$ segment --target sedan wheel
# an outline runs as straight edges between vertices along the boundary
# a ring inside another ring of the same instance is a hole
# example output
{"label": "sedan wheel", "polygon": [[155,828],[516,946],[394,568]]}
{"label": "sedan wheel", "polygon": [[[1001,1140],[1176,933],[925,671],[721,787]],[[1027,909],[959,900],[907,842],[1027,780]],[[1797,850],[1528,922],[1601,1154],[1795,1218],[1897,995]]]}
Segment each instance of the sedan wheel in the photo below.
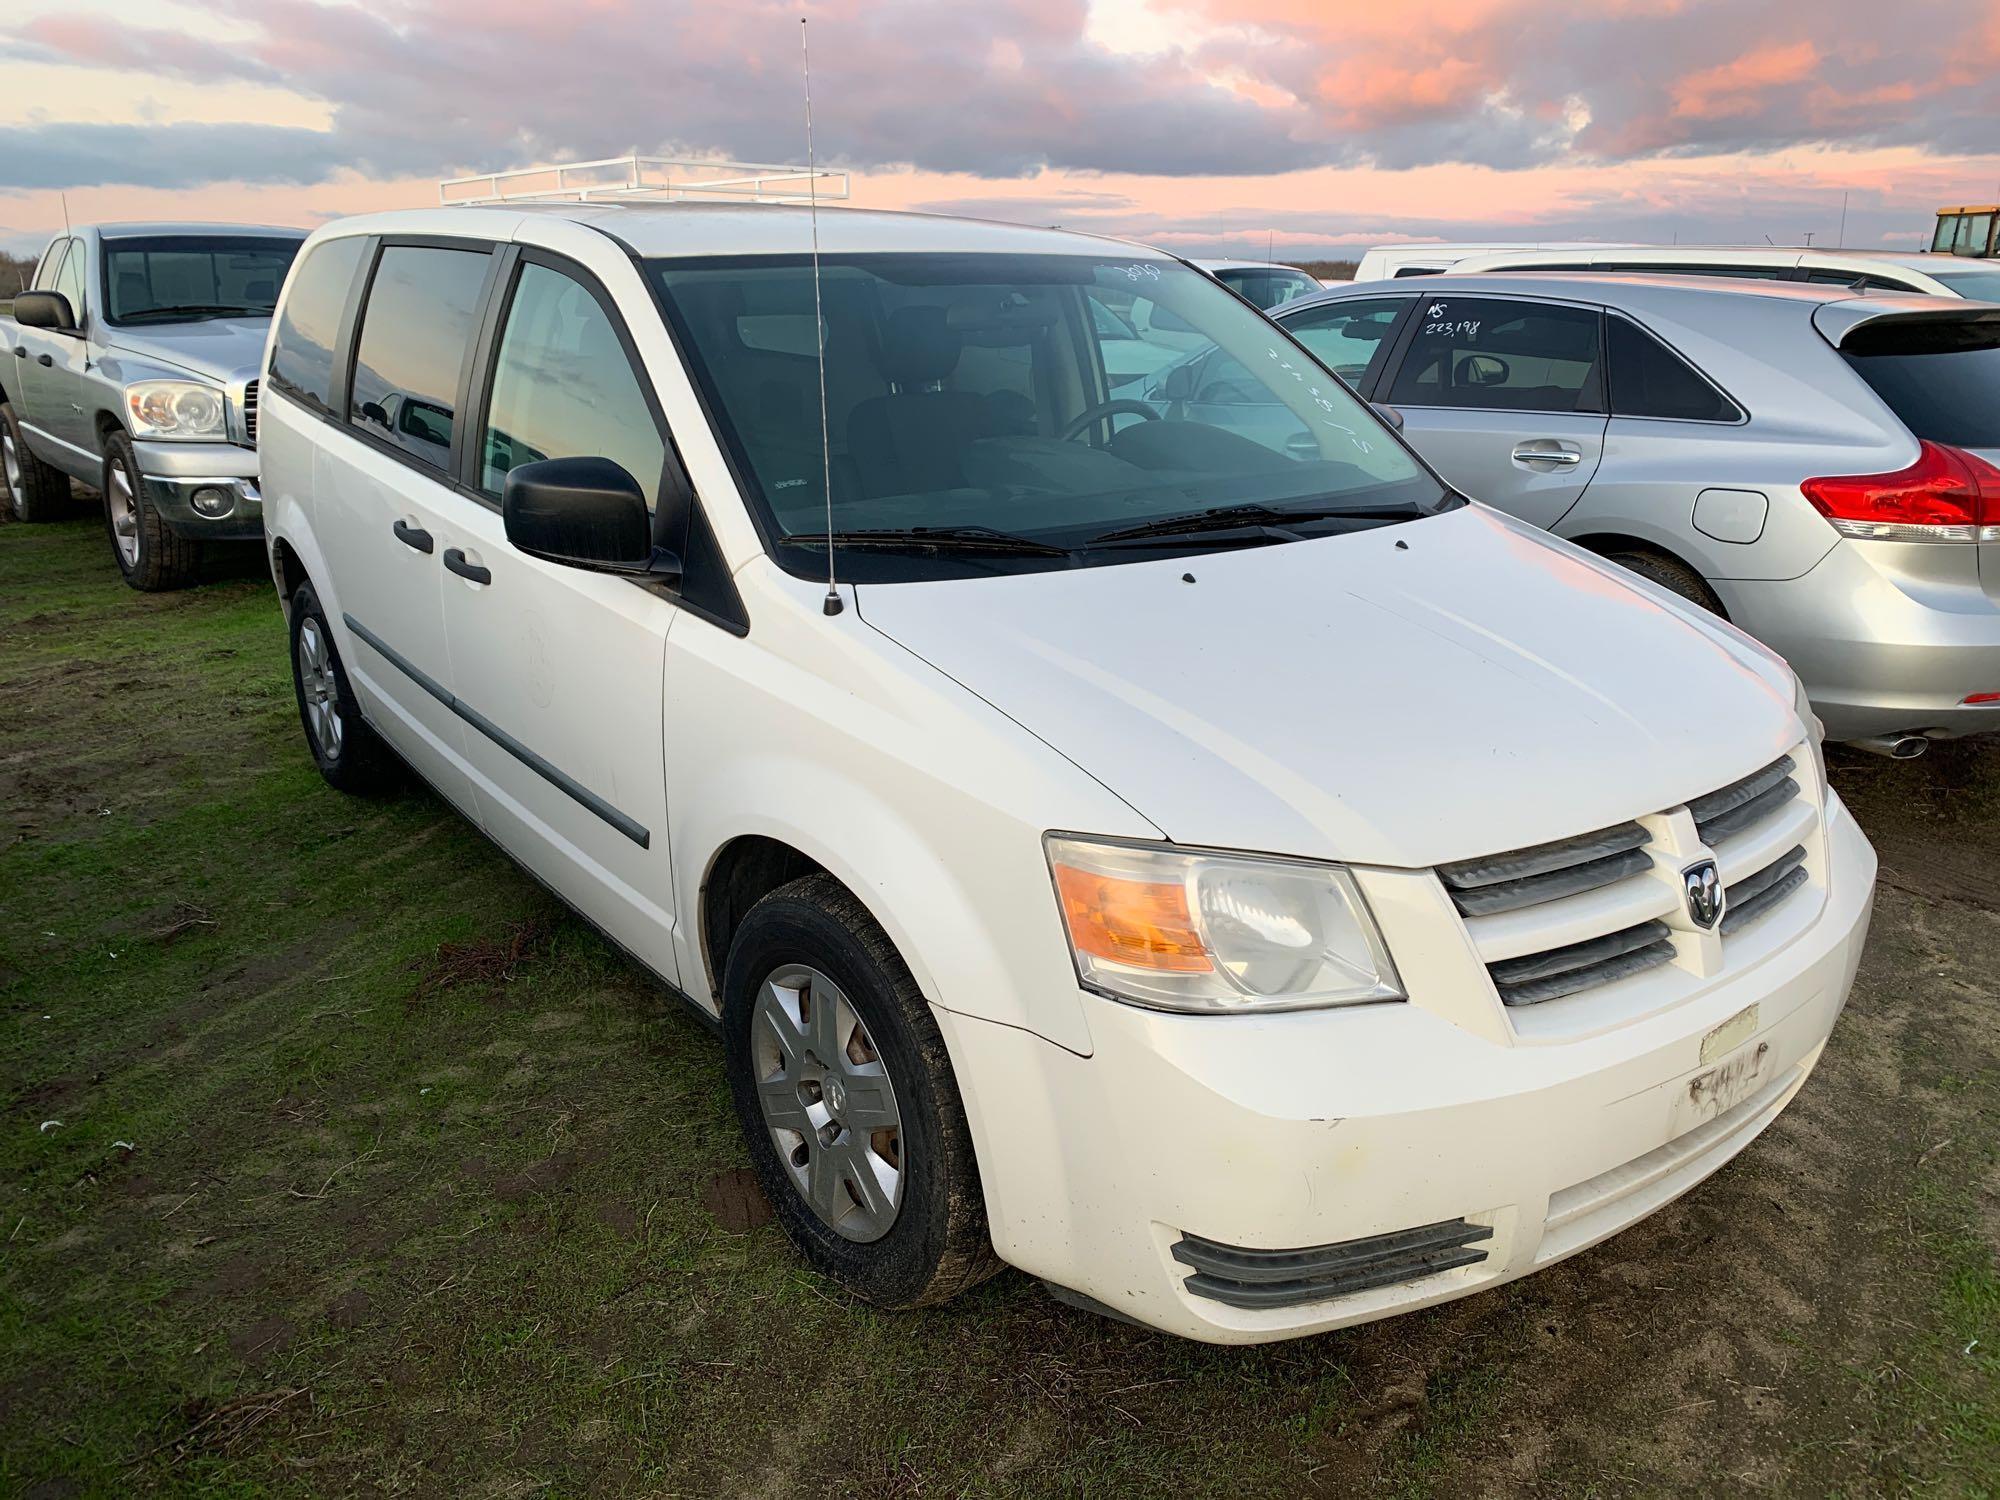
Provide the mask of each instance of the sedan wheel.
{"label": "sedan wheel", "polygon": [[757,992],[750,1049],[762,1114],[780,1161],[813,1214],[844,1238],[861,1244],[878,1240],[892,1228],[902,1201],[903,1141],[895,1089],[867,1027],[841,989],[817,969],[792,964],[769,974]]}

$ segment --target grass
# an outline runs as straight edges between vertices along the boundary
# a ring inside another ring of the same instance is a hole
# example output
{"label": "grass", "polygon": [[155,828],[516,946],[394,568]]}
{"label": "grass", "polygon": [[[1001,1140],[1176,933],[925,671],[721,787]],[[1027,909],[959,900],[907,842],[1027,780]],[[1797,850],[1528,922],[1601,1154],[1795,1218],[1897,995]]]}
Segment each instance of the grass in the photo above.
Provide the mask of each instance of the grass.
{"label": "grass", "polygon": [[[855,1304],[802,1268],[773,1227],[731,1233],[707,1208],[709,1186],[745,1164],[711,1036],[425,792],[351,801],[320,783],[300,744],[275,600],[253,561],[183,595],[137,596],[119,584],[94,522],[0,529],[0,1195],[0,1494],[1234,1494],[1993,1493],[2000,1488],[2000,1295],[1994,1260],[2000,990],[1989,964],[2000,916],[1886,865],[1874,950],[1820,1075],[1754,1149],[1696,1193],[1594,1252],[1505,1289],[1383,1325],[1258,1350],[1210,1350],[1072,1312],[1010,1273],[943,1311],[892,1317]],[[1983,859],[2000,849],[2000,754],[1972,751],[1911,767],[1843,760],[1836,773],[1882,841]]]}

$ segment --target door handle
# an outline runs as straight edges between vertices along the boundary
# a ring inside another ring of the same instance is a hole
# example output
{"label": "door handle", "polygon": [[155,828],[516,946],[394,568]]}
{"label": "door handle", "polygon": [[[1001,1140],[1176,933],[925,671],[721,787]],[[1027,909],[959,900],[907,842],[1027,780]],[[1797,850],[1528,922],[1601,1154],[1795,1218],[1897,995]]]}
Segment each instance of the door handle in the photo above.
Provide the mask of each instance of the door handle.
{"label": "door handle", "polygon": [[442,562],[447,570],[474,583],[485,585],[491,583],[491,571],[485,567],[469,562],[460,548],[449,548],[443,553]]}
{"label": "door handle", "polygon": [[430,532],[410,525],[400,518],[393,523],[392,530],[395,537],[409,547],[428,555],[434,551],[434,542]]}
{"label": "door handle", "polygon": [[54,362],[51,355],[44,353],[37,356],[37,362],[44,368],[52,367]]}
{"label": "door handle", "polygon": [[1538,447],[1531,442],[1514,447],[1511,456],[1514,461],[1520,463],[1529,463],[1533,462],[1548,463],[1563,467],[1572,467],[1581,463],[1582,457],[1580,453],[1552,446]]}
{"label": "door handle", "polygon": [[26,358],[28,354],[27,349],[23,346],[16,345],[12,351],[15,358]]}

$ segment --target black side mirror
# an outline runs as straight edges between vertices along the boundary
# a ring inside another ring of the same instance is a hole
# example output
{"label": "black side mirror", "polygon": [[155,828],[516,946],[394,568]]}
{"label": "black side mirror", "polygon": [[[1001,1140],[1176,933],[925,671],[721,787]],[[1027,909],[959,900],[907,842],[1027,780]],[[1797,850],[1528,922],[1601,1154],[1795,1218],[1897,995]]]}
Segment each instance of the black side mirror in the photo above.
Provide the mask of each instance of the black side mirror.
{"label": "black side mirror", "polygon": [[65,295],[51,291],[29,291],[20,293],[13,301],[12,314],[21,326],[72,334],[78,329],[74,311]]}
{"label": "black side mirror", "polygon": [[1376,415],[1396,431],[1401,432],[1405,424],[1405,418],[1399,409],[1386,403],[1370,403]]}
{"label": "black side mirror", "polygon": [[573,457],[537,461],[516,467],[507,476],[501,501],[507,540],[520,551],[553,563],[594,571],[668,579],[679,577],[683,567],[677,554],[655,546],[643,492],[637,481],[616,462],[602,457]]}

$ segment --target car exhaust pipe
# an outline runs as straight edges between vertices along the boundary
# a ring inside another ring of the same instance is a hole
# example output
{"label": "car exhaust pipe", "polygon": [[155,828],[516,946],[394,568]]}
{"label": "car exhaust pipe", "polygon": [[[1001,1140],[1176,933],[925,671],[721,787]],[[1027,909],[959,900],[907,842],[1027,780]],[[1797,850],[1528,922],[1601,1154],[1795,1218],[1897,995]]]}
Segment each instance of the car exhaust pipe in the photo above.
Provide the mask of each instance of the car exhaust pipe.
{"label": "car exhaust pipe", "polygon": [[1930,744],[1929,738],[1920,734],[1893,734],[1867,737],[1848,742],[1855,748],[1897,760],[1912,760],[1925,754]]}

